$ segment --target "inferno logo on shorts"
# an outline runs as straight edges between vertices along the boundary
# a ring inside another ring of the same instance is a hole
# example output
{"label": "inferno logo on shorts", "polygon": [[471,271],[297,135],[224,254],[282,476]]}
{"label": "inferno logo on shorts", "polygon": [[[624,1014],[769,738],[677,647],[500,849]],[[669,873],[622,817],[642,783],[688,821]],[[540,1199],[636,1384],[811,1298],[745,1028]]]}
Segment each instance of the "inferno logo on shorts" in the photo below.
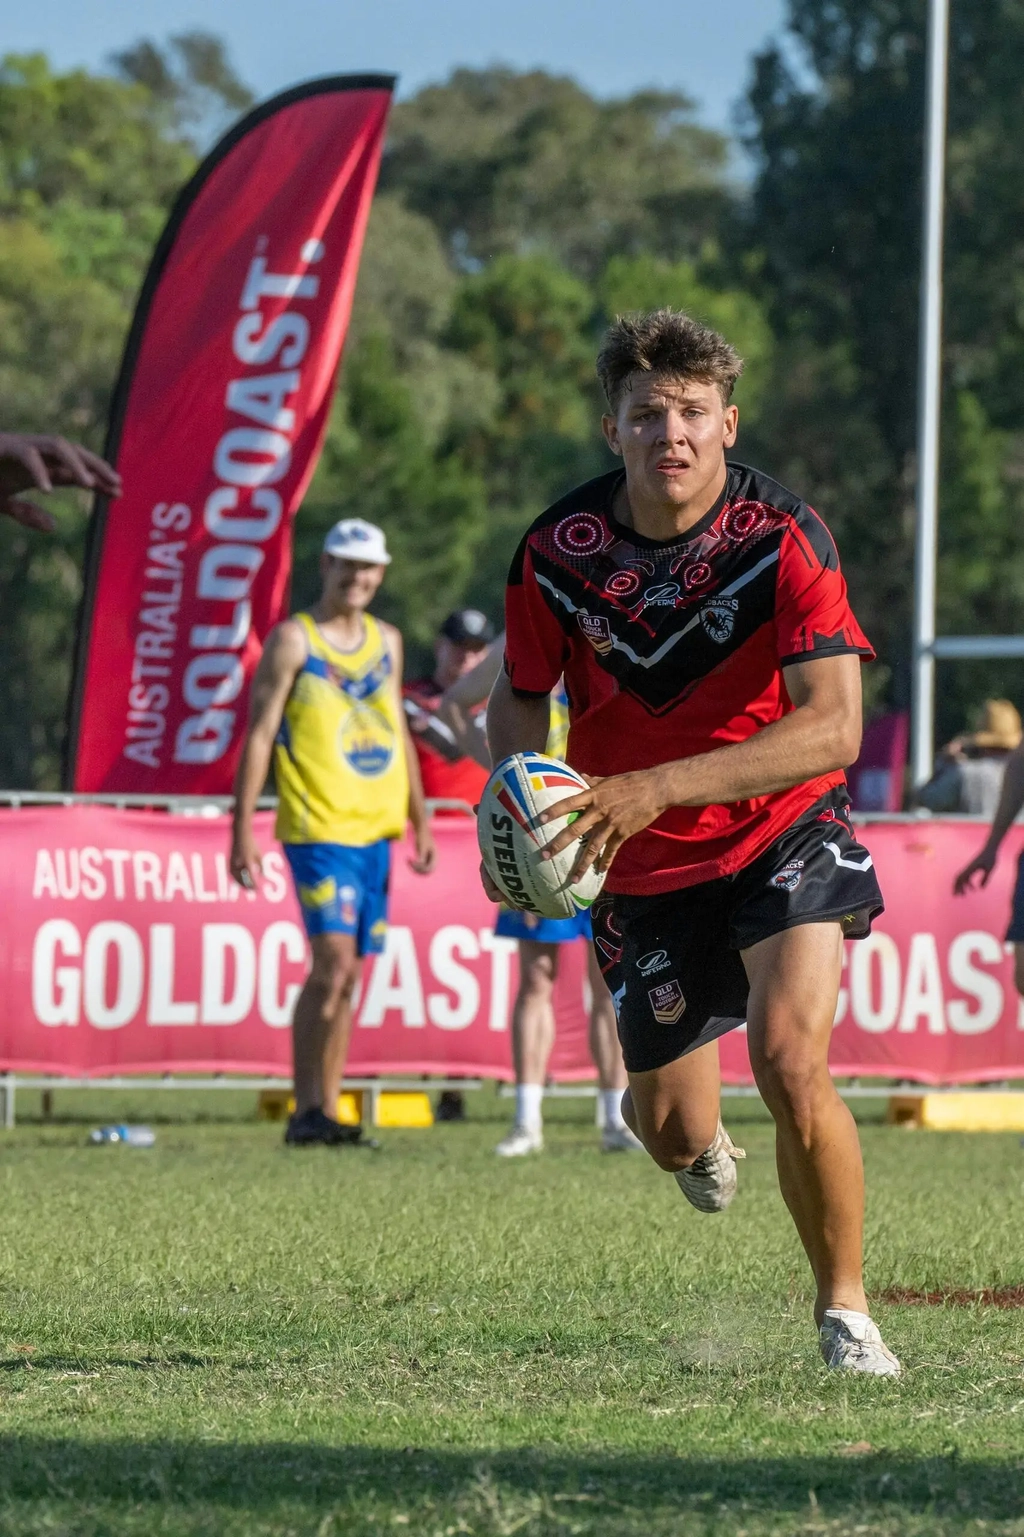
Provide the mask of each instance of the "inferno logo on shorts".
{"label": "inferno logo on shorts", "polygon": [[664,949],[657,949],[641,957],[636,964],[641,976],[647,976],[668,968],[669,964],[667,953]]}
{"label": "inferno logo on shorts", "polygon": [[659,1023],[672,1024],[680,1019],[686,1008],[686,1003],[680,983],[676,978],[649,989],[648,995],[655,1018]]}
{"label": "inferno logo on shorts", "polygon": [[771,876],[768,883],[771,887],[789,892],[794,891],[800,884],[804,867],[804,860],[790,860],[782,868]]}
{"label": "inferno logo on shorts", "polygon": [[582,611],[576,616],[579,626],[585,637],[599,654],[605,654],[612,649],[612,638],[609,623],[605,617],[591,614]]}
{"label": "inferno logo on shorts", "polygon": [[703,628],[710,638],[721,645],[728,641],[733,632],[738,605],[738,600],[721,598],[706,603],[702,606],[700,615]]}

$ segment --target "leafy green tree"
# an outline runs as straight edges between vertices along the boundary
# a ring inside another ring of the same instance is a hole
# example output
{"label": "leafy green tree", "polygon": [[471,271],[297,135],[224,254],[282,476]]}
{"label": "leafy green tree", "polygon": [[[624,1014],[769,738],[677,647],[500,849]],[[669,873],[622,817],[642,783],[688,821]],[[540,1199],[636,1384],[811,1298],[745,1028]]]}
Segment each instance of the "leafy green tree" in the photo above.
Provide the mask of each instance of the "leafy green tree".
{"label": "leafy green tree", "polygon": [[[135,296],[172,199],[195,165],[195,151],[182,126],[191,117],[173,106],[173,92],[158,96],[147,85],[78,70],[56,75],[41,55],[6,57],[0,64],[0,415],[6,429],[62,432],[101,449],[109,401]],[[87,503],[70,493],[58,499],[59,532],[47,540],[8,528],[0,542],[0,783],[20,787],[58,783],[81,572]],[[179,41],[175,76],[183,96],[202,85],[207,101],[219,91],[196,39]]]}
{"label": "leafy green tree", "polygon": [[[893,671],[892,701],[907,702],[912,562],[925,0],[789,0],[789,42],[803,52],[803,72],[787,64],[788,50],[772,46],[758,58],[749,103],[748,142],[760,161],[744,248],[759,247],[760,287],[780,346],[758,450],[776,472],[812,497],[837,527],[858,608]],[[1015,0],[972,0],[952,13],[945,330],[946,340],[940,608],[944,622],[965,631],[1024,630],[1019,577],[1024,546],[1019,464],[1024,383],[1024,322],[1019,301],[1019,231],[1024,228],[1024,192],[1016,163],[1024,122],[1019,80],[1024,63],[1024,12]],[[981,692],[1021,693],[1016,665],[943,663],[938,729],[951,736]]]}
{"label": "leafy green tree", "polygon": [[543,250],[580,275],[594,279],[613,253],[652,251],[670,258],[696,254],[705,243],[715,239],[732,203],[723,179],[729,149],[723,136],[695,124],[693,102],[678,92],[643,91],[621,100],[597,101],[572,80],[538,71],[520,74],[504,67],[481,70],[457,69],[444,84],[427,88],[395,107],[380,183],[436,224],[456,262],[469,269],[500,254]]}
{"label": "leafy green tree", "polygon": [[462,596],[486,529],[486,489],[476,463],[475,442],[492,419],[499,395],[493,374],[446,342],[460,280],[448,264],[433,224],[384,195],[373,204],[340,385],[317,474],[295,525],[295,602],[309,602],[317,591],[319,551],[326,528],[343,516],[363,516],[384,526],[395,558],[377,608],[403,628],[413,668],[425,664],[435,627]]}

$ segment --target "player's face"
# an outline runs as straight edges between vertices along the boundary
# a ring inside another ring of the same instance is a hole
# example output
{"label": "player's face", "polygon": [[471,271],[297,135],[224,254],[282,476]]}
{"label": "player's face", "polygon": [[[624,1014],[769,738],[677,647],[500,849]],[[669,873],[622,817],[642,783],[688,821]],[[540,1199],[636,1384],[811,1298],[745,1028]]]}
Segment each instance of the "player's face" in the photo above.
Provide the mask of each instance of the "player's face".
{"label": "player's face", "polygon": [[486,654],[486,646],[471,647],[455,643],[445,635],[438,636],[435,646],[436,665],[435,670],[435,681],[442,689],[446,689],[477,666]]}
{"label": "player's face", "polygon": [[614,416],[604,416],[602,426],[611,450],[623,458],[630,495],[639,493],[646,500],[682,507],[699,500],[723,474],[725,450],[735,443],[738,420],[737,407],[724,405],[717,385],[641,374],[633,379]]}
{"label": "player's face", "polygon": [[323,554],[321,558],[321,572],[323,583],[322,597],[325,604],[337,612],[361,611],[368,607],[382,582],[386,569],[384,565],[371,563]]}

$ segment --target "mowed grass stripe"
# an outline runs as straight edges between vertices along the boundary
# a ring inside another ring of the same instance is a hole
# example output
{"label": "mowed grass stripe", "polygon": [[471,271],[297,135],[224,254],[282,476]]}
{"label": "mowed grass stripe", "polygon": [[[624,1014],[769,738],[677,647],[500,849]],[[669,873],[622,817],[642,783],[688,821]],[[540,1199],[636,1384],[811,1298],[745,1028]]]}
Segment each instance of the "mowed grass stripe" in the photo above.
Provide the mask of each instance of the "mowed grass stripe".
{"label": "mowed grass stripe", "polygon": [[[245,1121],[161,1124],[153,1151],[86,1148],[82,1123],[24,1126],[0,1142],[0,1533],[139,1533],[508,1533],[969,1532],[1024,1533],[1024,1315],[983,1306],[878,1308],[882,1328],[907,1367],[900,1384],[836,1380],[819,1366],[810,1319],[810,1278],[775,1185],[772,1134],[759,1106],[732,1101],[728,1118],[748,1152],[736,1206],[719,1218],[692,1213],[671,1181],[640,1155],[600,1156],[587,1104],[558,1104],[549,1112],[546,1155],[509,1164],[492,1155],[509,1109],[486,1092],[471,1099],[471,1123],[383,1136],[383,1153],[282,1149],[279,1128]],[[869,1123],[862,1128],[869,1182],[868,1288],[971,1289],[1021,1283],[1024,1158],[1016,1137],[909,1133]]]}

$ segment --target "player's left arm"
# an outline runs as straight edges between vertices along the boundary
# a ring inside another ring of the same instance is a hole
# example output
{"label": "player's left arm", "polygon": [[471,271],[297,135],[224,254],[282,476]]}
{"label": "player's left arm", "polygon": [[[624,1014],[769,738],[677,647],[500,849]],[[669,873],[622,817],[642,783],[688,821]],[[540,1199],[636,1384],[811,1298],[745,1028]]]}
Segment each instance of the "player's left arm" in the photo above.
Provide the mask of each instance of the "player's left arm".
{"label": "player's left arm", "polygon": [[579,817],[549,844],[544,856],[548,858],[581,837],[586,840],[576,867],[580,873],[593,864],[606,871],[622,842],[648,826],[673,805],[697,807],[754,799],[850,766],[858,755],[861,736],[860,657],[854,654],[831,654],[794,661],[782,669],[793,710],[742,742],[652,768],[592,781],[589,790],[563,800],[539,818],[543,823],[576,811]]}
{"label": "player's left arm", "polygon": [[436,847],[425,802],[418,757],[409,728],[402,696],[402,683],[404,664],[404,649],[401,635],[397,628],[383,621],[378,621],[392,660],[391,688],[402,732],[409,785],[408,820],[412,826],[416,845],[416,856],[409,861],[410,866],[417,874],[432,873],[436,863]]}

